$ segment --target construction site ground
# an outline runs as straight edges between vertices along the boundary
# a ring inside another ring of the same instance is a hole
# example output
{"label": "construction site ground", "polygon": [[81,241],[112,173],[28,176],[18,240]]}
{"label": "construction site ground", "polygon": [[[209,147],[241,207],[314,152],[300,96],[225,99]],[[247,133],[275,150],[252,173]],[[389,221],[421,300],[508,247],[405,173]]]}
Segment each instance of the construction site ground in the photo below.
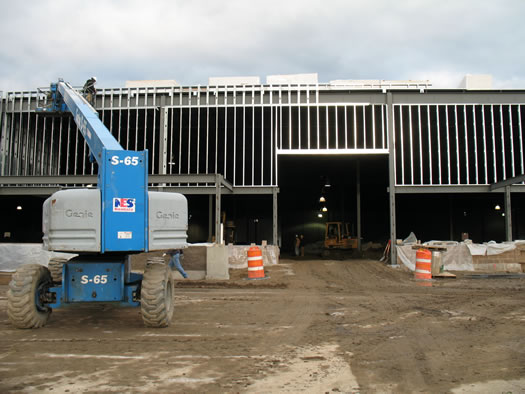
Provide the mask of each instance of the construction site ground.
{"label": "construction site ground", "polygon": [[172,326],[156,329],[144,327],[139,308],[123,308],[111,306],[83,306],[54,310],[45,328],[31,330],[14,329],[8,322],[6,311],[6,284],[0,286],[0,392],[229,392],[233,393],[330,392],[436,392],[469,392],[516,393],[525,392],[525,277],[473,277],[471,273],[458,273],[458,278],[416,283],[411,273],[370,260],[281,260],[280,264],[265,268],[268,280],[246,281],[247,270],[232,270],[230,281],[176,281],[175,298],[176,307]]}

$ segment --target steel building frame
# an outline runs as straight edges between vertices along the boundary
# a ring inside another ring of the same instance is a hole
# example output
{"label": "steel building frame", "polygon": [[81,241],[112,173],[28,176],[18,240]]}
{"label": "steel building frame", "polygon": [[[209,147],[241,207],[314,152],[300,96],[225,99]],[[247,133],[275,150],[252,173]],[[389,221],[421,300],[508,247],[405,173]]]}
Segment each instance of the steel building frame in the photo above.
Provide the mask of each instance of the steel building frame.
{"label": "steel building frame", "polygon": [[[188,194],[208,194],[216,199],[215,233],[218,233],[221,194],[273,194],[273,242],[277,243],[278,156],[283,155],[388,155],[391,222],[391,239],[395,241],[395,195],[406,193],[485,193],[505,191],[509,205],[511,192],[523,192],[525,137],[524,132],[525,91],[428,90],[424,85],[400,89],[382,86],[357,87],[347,84],[288,85],[264,85],[120,88],[99,90],[95,106],[102,120],[126,150],[150,150],[150,188],[179,191]],[[46,118],[34,112],[35,108],[47,104],[45,91],[7,92],[0,103],[1,118],[0,165],[0,194],[46,194],[65,186],[84,187],[95,182],[96,164],[89,163],[86,146],[69,116]],[[507,238],[511,238],[511,215],[508,215]]]}

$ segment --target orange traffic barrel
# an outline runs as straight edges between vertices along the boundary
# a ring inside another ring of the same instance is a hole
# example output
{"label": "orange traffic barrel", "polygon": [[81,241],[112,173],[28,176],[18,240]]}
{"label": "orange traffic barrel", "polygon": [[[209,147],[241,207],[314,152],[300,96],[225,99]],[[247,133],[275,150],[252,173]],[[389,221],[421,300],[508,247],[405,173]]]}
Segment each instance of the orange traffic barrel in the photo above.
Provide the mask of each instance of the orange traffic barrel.
{"label": "orange traffic barrel", "polygon": [[253,245],[248,251],[248,279],[261,279],[265,278],[263,263],[262,253],[259,247]]}
{"label": "orange traffic barrel", "polygon": [[416,255],[416,264],[414,274],[416,280],[432,280],[432,253],[427,249],[422,248],[417,250]]}

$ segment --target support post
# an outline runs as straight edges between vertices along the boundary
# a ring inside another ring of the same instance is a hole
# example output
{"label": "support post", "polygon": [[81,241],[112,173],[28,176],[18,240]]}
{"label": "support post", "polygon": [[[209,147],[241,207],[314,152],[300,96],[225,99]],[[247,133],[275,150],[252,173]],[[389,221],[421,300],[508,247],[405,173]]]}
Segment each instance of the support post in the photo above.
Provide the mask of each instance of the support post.
{"label": "support post", "polygon": [[160,119],[161,135],[159,141],[159,164],[158,162],[159,169],[159,173],[163,175],[167,174],[168,153],[167,152],[168,126],[168,108],[165,107],[166,103],[166,97],[161,95],[160,102]]}
{"label": "support post", "polygon": [[452,240],[454,239],[454,223],[453,219],[454,217],[453,200],[453,196],[448,195],[449,215],[449,239]]}
{"label": "support post", "polygon": [[6,164],[7,156],[7,128],[6,126],[7,122],[6,115],[4,111],[4,98],[3,93],[4,92],[0,91],[0,176],[3,176],[7,174],[7,172],[5,168]]}
{"label": "support post", "polygon": [[209,198],[209,212],[208,219],[209,217],[208,226],[208,234],[209,234],[208,238],[208,242],[212,242],[213,238],[213,205],[214,195],[210,193]]}
{"label": "support post", "polygon": [[222,176],[217,173],[215,181],[215,243],[218,244],[222,243],[221,240],[221,196]]}
{"label": "support post", "polygon": [[358,251],[361,252],[361,240],[362,236],[361,231],[361,194],[360,171],[360,162],[358,158],[356,165],[356,198],[357,202],[356,205],[357,215],[356,213],[357,221],[357,241]]}
{"label": "support post", "polygon": [[274,246],[278,246],[278,198],[277,200],[278,189],[273,187],[272,192],[273,205],[272,234],[272,242]]}
{"label": "support post", "polygon": [[505,186],[505,208],[504,206],[505,214],[505,223],[506,241],[511,242],[513,237],[512,236],[512,221],[511,198],[511,187],[512,186],[509,185]]}
{"label": "support post", "polygon": [[395,180],[395,149],[394,126],[394,113],[392,92],[388,92],[386,97],[387,101],[387,127],[389,150],[389,199],[390,221],[390,238],[391,242],[390,255],[390,263],[395,266],[397,263],[396,238],[397,240],[396,231],[396,206],[395,201],[396,197]]}

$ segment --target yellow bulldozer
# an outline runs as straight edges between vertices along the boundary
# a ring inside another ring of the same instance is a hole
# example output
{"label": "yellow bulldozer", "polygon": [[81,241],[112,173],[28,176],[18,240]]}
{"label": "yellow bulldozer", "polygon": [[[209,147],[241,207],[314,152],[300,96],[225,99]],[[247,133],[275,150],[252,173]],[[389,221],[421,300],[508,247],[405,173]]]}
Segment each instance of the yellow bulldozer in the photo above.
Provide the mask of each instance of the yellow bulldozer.
{"label": "yellow bulldozer", "polygon": [[345,250],[350,249],[357,249],[358,245],[358,240],[350,235],[349,227],[349,223],[339,222],[326,222],[326,228],[324,245],[325,249],[341,249]]}

